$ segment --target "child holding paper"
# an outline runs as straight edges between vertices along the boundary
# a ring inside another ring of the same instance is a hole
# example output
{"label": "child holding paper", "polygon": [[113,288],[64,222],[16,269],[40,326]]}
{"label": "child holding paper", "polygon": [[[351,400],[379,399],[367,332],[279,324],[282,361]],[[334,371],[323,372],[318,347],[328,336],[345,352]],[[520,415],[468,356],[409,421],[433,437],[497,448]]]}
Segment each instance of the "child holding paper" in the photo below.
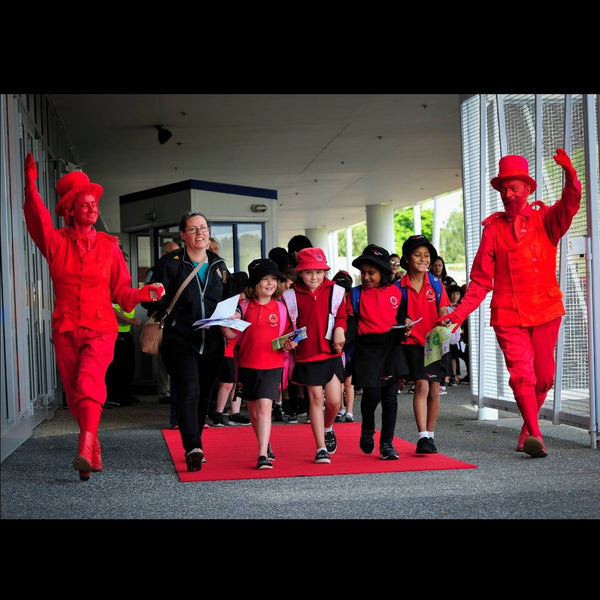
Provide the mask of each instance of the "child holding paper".
{"label": "child holding paper", "polygon": [[[298,251],[296,270],[299,276],[292,288],[296,305],[291,311],[288,303],[288,310],[292,315],[292,310],[297,313],[296,328],[306,327],[307,338],[295,343],[295,364],[291,380],[297,384],[306,386],[309,399],[309,413],[311,426],[317,449],[314,463],[320,464],[331,463],[330,456],[337,450],[337,441],[332,426],[342,403],[342,386],[344,379],[344,368],[342,358],[347,322],[346,306],[343,300],[344,290],[326,277],[326,271],[330,270],[323,249],[311,247]],[[339,293],[337,307],[333,308],[335,303],[333,287]],[[284,298],[287,304],[289,291]]]}
{"label": "child holding paper", "polygon": [[409,378],[416,383],[413,399],[413,409],[418,432],[418,438],[416,449],[416,454],[429,454],[438,452],[434,442],[434,431],[439,411],[440,401],[440,383],[444,381],[445,374],[429,372],[425,366],[425,335],[438,325],[437,320],[448,312],[449,299],[445,287],[441,284],[439,301],[431,279],[433,275],[429,273],[430,264],[437,259],[437,251],[425,235],[413,235],[404,242],[402,249],[401,267],[407,271],[400,281],[400,286],[406,289],[407,304],[406,308],[404,352],[409,368]]}
{"label": "child holding paper", "polygon": [[[258,441],[258,459],[256,468],[260,470],[273,468],[272,462],[275,458],[270,443],[272,404],[278,399],[280,384],[282,380],[284,360],[284,351],[292,348],[292,340],[287,341],[282,349],[274,350],[272,346],[273,340],[292,330],[292,325],[284,305],[277,300],[282,293],[284,277],[280,272],[276,263],[270,259],[260,258],[252,261],[248,266],[248,284],[246,288],[247,300],[242,303],[242,318],[251,324],[239,335],[237,361],[237,394],[246,402],[251,423]],[[282,314],[286,322],[282,324]]]}

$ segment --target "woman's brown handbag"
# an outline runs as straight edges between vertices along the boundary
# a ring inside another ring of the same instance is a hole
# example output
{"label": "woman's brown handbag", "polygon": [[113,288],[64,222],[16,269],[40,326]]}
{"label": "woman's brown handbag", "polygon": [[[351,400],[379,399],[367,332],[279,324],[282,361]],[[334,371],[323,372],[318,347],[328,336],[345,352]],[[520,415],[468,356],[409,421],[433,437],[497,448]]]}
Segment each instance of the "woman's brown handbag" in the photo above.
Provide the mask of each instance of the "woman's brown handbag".
{"label": "woman's brown handbag", "polygon": [[164,325],[167,317],[170,313],[180,295],[184,289],[196,274],[202,265],[198,264],[195,268],[181,285],[165,313],[161,319],[157,319],[158,312],[149,317],[142,328],[140,335],[140,346],[143,353],[155,356],[159,356],[162,342]]}

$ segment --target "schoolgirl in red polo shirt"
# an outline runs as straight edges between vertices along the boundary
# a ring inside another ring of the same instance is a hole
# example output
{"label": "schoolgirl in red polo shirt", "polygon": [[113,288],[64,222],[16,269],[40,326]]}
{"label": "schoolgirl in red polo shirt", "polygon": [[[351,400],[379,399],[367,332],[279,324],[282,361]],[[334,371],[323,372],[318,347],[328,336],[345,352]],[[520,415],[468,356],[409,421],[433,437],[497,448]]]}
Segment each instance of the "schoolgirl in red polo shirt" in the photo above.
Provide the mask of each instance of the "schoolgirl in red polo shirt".
{"label": "schoolgirl in red polo shirt", "polygon": [[440,286],[441,295],[439,301],[430,279],[436,276],[429,273],[430,264],[437,259],[437,251],[424,235],[413,235],[404,242],[402,250],[401,267],[407,271],[400,281],[400,286],[406,289],[406,337],[404,343],[405,354],[410,370],[409,378],[415,382],[415,389],[413,397],[413,409],[418,432],[418,439],[416,449],[416,454],[429,454],[438,452],[434,442],[434,431],[438,416],[440,403],[440,383],[444,381],[445,375],[427,372],[424,363],[425,335],[438,325],[438,318],[447,314],[447,308],[450,303],[444,285]]}
{"label": "schoolgirl in red polo shirt", "polygon": [[[296,344],[295,351],[295,364],[291,381],[297,384],[305,385],[309,400],[309,410],[310,422],[317,449],[315,460],[318,464],[331,462],[329,457],[337,450],[337,442],[333,428],[333,423],[341,406],[344,371],[342,356],[345,337],[347,313],[344,301],[339,304],[330,324],[330,312],[333,282],[326,277],[326,272],[331,269],[327,264],[325,254],[322,249],[311,247],[300,250],[297,256],[296,272],[300,275],[292,287],[297,303],[297,328],[306,327],[307,337]],[[323,410],[323,388],[325,392],[325,410]],[[343,295],[343,287],[339,290]]]}
{"label": "schoolgirl in red polo shirt", "polygon": [[356,388],[362,388],[361,405],[362,424],[359,445],[363,452],[369,454],[374,451],[375,413],[377,406],[381,403],[382,423],[379,441],[380,458],[384,460],[396,460],[400,457],[393,445],[393,440],[397,417],[397,395],[400,378],[408,372],[400,342],[403,337],[402,329],[393,329],[401,323],[401,292],[393,282],[393,275],[387,250],[371,243],[364,249],[362,254],[353,261],[352,265],[360,270],[361,278],[360,294],[354,315],[357,320],[357,328],[354,346],[353,369],[353,382]]}
{"label": "schoolgirl in red polo shirt", "polygon": [[273,468],[274,455],[270,446],[272,403],[279,398],[279,392],[283,374],[284,350],[273,350],[271,341],[292,330],[291,321],[285,312],[286,322],[282,328],[280,304],[277,299],[282,293],[284,279],[276,263],[270,259],[260,258],[251,262],[248,266],[248,284],[246,288],[247,304],[242,303],[242,319],[252,324],[239,335],[237,361],[237,392],[247,404],[250,420],[258,441],[258,459],[256,468],[260,470]]}

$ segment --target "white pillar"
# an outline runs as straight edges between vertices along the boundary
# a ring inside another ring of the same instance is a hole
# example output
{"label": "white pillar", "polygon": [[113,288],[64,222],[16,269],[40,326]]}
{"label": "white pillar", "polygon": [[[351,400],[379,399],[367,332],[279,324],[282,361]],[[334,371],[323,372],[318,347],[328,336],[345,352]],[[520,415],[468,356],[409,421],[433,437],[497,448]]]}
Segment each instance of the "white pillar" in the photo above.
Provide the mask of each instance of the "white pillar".
{"label": "white pillar", "polygon": [[422,233],[421,226],[421,206],[418,204],[413,206],[414,233],[415,235],[419,235]]}
{"label": "white pillar", "polygon": [[[313,247],[322,248],[326,253],[328,249],[328,231],[324,228],[315,228],[306,230],[306,235],[312,243]],[[329,258],[329,256],[326,257]]]}
{"label": "white pillar", "polygon": [[384,248],[390,253],[394,253],[395,245],[393,209],[391,204],[366,205],[367,240],[368,244],[375,244]]}
{"label": "white pillar", "polygon": [[439,252],[440,247],[439,243],[440,239],[440,228],[441,224],[440,221],[440,217],[438,209],[439,203],[439,196],[433,196],[433,216],[432,237],[431,242],[438,252]]}

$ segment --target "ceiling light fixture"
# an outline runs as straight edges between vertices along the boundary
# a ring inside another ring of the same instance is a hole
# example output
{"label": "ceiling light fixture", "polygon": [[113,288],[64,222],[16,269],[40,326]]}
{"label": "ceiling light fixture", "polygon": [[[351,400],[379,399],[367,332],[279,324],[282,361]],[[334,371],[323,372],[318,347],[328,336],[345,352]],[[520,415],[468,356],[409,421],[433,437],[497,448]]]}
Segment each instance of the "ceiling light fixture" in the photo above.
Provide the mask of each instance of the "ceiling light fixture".
{"label": "ceiling light fixture", "polygon": [[166,143],[172,136],[173,135],[171,131],[163,127],[163,125],[155,125],[156,130],[157,128],[158,134],[158,140],[161,145]]}

